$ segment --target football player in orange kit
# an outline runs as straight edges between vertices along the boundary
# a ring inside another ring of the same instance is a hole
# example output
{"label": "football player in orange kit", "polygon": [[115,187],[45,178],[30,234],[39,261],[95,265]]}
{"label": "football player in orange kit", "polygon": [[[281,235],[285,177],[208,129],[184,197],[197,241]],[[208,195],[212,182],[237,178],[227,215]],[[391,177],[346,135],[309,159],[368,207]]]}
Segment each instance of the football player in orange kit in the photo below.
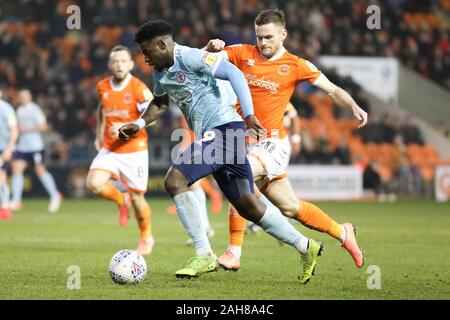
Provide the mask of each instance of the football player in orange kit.
{"label": "football player in orange kit", "polygon": [[[357,243],[355,229],[351,223],[338,224],[314,204],[297,199],[287,177],[286,172],[291,150],[286,132],[283,126],[283,115],[287,105],[298,83],[305,81],[322,90],[339,106],[352,110],[354,116],[360,121],[359,128],[367,124],[367,113],[361,109],[348,93],[328,80],[329,79],[310,62],[290,53],[284,48],[283,43],[287,35],[284,13],[276,8],[260,12],[255,21],[257,45],[235,45],[224,48],[224,42],[218,39],[211,40],[205,49],[209,51],[220,51],[223,56],[238,67],[245,74],[252,96],[256,116],[266,130],[266,137],[249,148],[249,158],[256,184],[264,195],[286,216],[294,219],[312,229],[324,232],[337,239],[352,257],[356,266],[362,268],[364,261],[363,253]],[[240,268],[240,257],[246,222],[233,207],[230,207],[230,242],[227,251],[219,258],[219,262],[225,269],[236,270]]]}
{"label": "football player in orange kit", "polygon": [[[135,215],[140,231],[140,238],[137,251],[144,255],[150,254],[155,242],[151,232],[151,210],[145,199],[144,195],[147,189],[148,175],[148,147],[146,130],[142,130],[128,141],[123,141],[118,138],[118,129],[126,123],[136,121],[147,107],[148,103],[153,99],[153,95],[146,85],[130,73],[134,66],[131,53],[127,47],[117,45],[110,53],[108,66],[113,75],[100,81],[97,86],[99,99],[97,133],[95,144],[98,153],[91,165],[87,178],[87,186],[93,193],[116,203],[119,208],[119,224],[125,227],[129,218],[129,208],[132,203],[135,210]],[[110,182],[111,178],[116,180],[121,177],[130,193],[122,193]]]}

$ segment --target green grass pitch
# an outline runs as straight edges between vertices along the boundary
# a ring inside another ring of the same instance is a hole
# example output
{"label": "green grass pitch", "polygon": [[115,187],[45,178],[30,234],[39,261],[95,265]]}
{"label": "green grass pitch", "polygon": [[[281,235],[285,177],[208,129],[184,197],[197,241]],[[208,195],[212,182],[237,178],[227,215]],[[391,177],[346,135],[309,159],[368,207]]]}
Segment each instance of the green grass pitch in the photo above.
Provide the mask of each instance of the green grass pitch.
{"label": "green grass pitch", "polygon": [[[165,214],[165,207],[171,203],[168,199],[148,199],[153,209],[153,230],[157,242],[152,255],[146,258],[149,269],[146,280],[142,284],[122,286],[114,284],[109,277],[108,264],[114,253],[120,249],[136,247],[138,230],[134,219],[124,230],[118,227],[115,205],[101,200],[66,200],[58,214],[50,214],[46,212],[47,200],[26,200],[22,212],[15,214],[13,221],[0,222],[0,299],[272,299],[276,300],[325,299],[450,299],[450,205],[424,201],[412,201],[382,204],[373,202],[323,202],[318,204],[339,222],[351,221],[359,227],[359,241],[366,253],[366,264],[361,270],[354,267],[353,262],[336,240],[298,225],[304,234],[325,241],[326,250],[320,258],[317,273],[308,285],[302,285],[296,280],[299,273],[299,255],[289,246],[281,246],[270,236],[263,234],[246,236],[241,270],[233,273],[221,270],[192,280],[176,279],[173,274],[193,255],[193,249],[185,244],[187,237],[177,217]],[[213,247],[218,255],[226,248],[228,231],[226,211],[221,214],[210,216],[217,235],[212,239]],[[81,289],[67,289],[67,268],[72,265],[80,266],[81,273]],[[374,283],[372,269],[371,264],[380,268],[381,289],[369,289],[367,283]]]}

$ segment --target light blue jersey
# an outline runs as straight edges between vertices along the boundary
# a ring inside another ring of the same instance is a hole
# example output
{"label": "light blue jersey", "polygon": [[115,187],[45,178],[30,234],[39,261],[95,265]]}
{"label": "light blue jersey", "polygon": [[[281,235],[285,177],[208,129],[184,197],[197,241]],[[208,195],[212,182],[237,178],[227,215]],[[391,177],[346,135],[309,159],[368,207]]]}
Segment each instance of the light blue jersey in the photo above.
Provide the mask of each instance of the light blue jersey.
{"label": "light blue jersey", "polygon": [[[17,118],[20,129],[32,129],[38,126],[46,123],[46,119],[44,114],[40,107],[34,103],[30,103],[19,107],[17,111]],[[16,150],[20,152],[33,152],[42,151],[44,147],[43,141],[40,132],[36,131],[32,131],[30,132],[22,133],[20,134]]]}
{"label": "light blue jersey", "polygon": [[169,95],[170,99],[179,107],[185,116],[189,126],[194,132],[196,137],[201,137],[201,133],[216,127],[230,122],[239,121],[243,121],[234,108],[236,97],[230,87],[229,83],[214,78],[215,71],[223,59],[220,55],[210,53],[197,49],[175,44],[174,51],[174,65],[168,69],[158,72],[156,69],[153,74],[153,91],[156,96]]}
{"label": "light blue jersey", "polygon": [[10,138],[10,133],[11,135],[10,128],[12,126],[17,125],[17,122],[15,112],[13,108],[10,104],[5,101],[0,99],[0,151],[4,150],[7,145]]}

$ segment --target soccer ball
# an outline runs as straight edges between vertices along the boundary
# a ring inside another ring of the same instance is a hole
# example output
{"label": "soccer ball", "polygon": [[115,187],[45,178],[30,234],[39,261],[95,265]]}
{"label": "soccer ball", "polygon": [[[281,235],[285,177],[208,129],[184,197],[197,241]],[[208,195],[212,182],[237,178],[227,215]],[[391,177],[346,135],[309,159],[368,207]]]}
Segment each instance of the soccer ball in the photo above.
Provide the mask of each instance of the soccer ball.
{"label": "soccer ball", "polygon": [[147,265],[145,260],[141,254],[134,250],[127,249],[118,251],[112,258],[109,267],[109,272],[112,279],[115,283],[120,284],[129,284],[138,283],[142,282],[145,278],[147,271]]}

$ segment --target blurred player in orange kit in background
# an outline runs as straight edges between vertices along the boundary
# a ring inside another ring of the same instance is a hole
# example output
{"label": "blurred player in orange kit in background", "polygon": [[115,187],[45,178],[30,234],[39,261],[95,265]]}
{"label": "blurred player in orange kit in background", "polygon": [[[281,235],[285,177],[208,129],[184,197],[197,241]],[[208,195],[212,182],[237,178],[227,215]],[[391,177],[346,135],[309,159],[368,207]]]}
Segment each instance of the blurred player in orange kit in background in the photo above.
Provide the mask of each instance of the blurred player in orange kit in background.
{"label": "blurred player in orange kit in background", "polygon": [[[98,95],[100,101],[98,111],[97,136],[95,142],[96,149],[99,151],[92,163],[87,178],[87,187],[94,193],[105,199],[116,202],[119,209],[119,224],[124,227],[129,221],[129,208],[132,203],[135,210],[135,215],[140,231],[140,238],[137,251],[145,255],[150,254],[155,243],[151,230],[151,210],[145,199],[144,195],[147,190],[148,176],[148,140],[146,131],[142,130],[134,137],[128,141],[123,141],[118,138],[118,129],[125,123],[137,120],[147,107],[149,102],[153,99],[153,95],[146,85],[130,73],[134,66],[131,54],[128,48],[123,46],[116,46],[110,53],[108,66],[113,75],[100,81],[97,86]],[[117,180],[121,177],[129,192],[123,193],[110,182],[111,178]]]}

